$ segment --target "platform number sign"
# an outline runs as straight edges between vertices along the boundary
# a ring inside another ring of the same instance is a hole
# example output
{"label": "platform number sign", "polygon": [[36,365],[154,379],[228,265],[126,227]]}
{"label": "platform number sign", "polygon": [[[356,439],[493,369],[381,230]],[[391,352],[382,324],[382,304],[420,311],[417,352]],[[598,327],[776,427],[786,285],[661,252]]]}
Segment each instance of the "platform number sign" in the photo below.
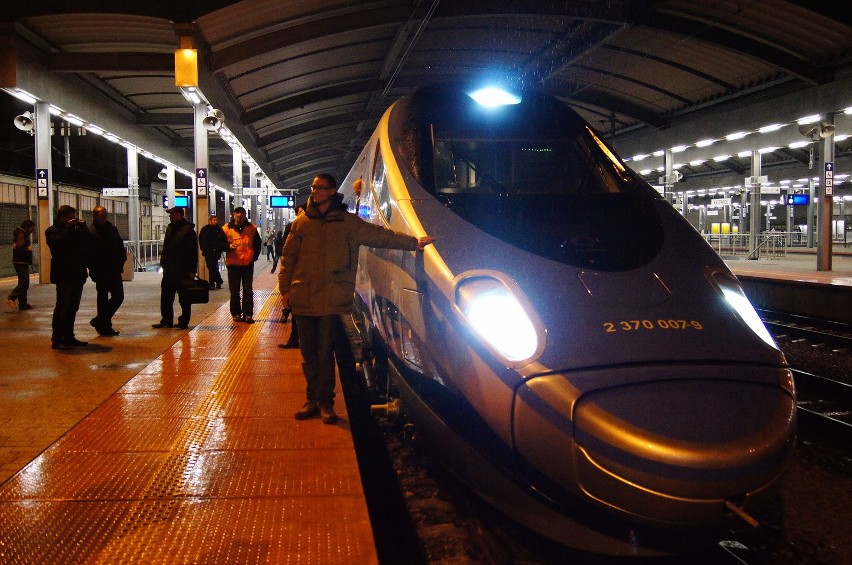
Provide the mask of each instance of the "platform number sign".
{"label": "platform number sign", "polygon": [[196,168],[196,175],[195,179],[196,189],[196,195],[199,197],[208,197],[208,168]]}
{"label": "platform number sign", "polygon": [[36,177],[37,199],[49,199],[49,180],[48,169],[36,169]]}
{"label": "platform number sign", "polygon": [[824,195],[828,196],[833,195],[833,182],[834,162],[826,162],[824,171],[825,189]]}

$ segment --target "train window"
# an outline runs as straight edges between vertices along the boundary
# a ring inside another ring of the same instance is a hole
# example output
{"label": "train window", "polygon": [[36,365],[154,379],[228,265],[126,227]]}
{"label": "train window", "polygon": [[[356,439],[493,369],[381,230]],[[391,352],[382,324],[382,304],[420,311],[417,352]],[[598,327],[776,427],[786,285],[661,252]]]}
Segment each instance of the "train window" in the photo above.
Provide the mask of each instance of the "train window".
{"label": "train window", "polygon": [[[375,200],[381,215],[388,224],[391,220],[392,210],[387,182],[387,170],[382,157],[380,146],[377,144],[375,155],[375,160],[373,170],[373,176],[371,185]],[[376,222],[375,211],[371,213],[371,221]]]}

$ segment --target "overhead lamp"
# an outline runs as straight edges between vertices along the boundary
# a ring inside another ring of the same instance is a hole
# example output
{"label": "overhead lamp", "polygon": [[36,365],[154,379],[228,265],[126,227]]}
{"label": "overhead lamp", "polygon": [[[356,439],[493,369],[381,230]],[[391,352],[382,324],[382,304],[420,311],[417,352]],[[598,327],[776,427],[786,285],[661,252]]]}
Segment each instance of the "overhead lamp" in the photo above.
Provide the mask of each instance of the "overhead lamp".
{"label": "overhead lamp", "polygon": [[34,128],[34,121],[33,116],[31,112],[28,111],[14,118],[14,124],[17,129],[27,132],[31,135],[35,135]]}
{"label": "overhead lamp", "polygon": [[65,120],[71,124],[80,127],[84,126],[83,125],[83,121],[78,117],[72,114],[66,114],[64,117]]}
{"label": "overhead lamp", "polygon": [[215,132],[221,128],[225,120],[224,114],[220,110],[214,109],[210,109],[207,114],[202,120],[202,123],[207,130]]}

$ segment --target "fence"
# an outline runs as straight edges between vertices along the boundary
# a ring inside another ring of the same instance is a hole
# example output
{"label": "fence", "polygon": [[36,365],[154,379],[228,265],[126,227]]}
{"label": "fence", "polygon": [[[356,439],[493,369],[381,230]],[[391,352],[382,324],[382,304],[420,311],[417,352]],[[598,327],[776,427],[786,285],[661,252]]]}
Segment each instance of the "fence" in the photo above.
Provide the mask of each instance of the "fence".
{"label": "fence", "polygon": [[800,245],[801,232],[764,232],[757,235],[757,243],[755,251],[750,251],[751,234],[704,234],[705,239],[721,257],[725,258],[758,256],[773,259],[780,259],[786,256],[789,242],[797,242],[792,245]]}
{"label": "fence", "polygon": [[162,240],[144,240],[139,242],[138,246],[139,252],[137,257],[136,250],[136,243],[131,241],[125,241],[125,247],[128,252],[128,256],[132,259],[135,271],[143,271],[152,270],[159,267],[159,263],[162,246]]}

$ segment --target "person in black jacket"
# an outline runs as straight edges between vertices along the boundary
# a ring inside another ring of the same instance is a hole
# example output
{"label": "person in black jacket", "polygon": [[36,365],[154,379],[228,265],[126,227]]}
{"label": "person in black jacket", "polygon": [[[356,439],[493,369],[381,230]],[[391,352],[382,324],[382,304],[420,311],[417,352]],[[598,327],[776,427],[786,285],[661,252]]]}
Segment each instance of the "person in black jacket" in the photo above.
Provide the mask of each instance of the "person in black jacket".
{"label": "person in black jacket", "polygon": [[[14,229],[12,238],[13,242],[12,261],[18,280],[18,284],[6,298],[5,303],[8,307],[22,311],[32,309],[32,307],[28,302],[28,291],[30,280],[30,271],[33,261],[33,254],[30,237],[35,227],[35,222],[30,219],[25,219],[20,226]],[[15,300],[19,301],[16,307]]]}
{"label": "person in black jacket", "polygon": [[201,228],[198,236],[203,257],[204,256],[207,268],[209,272],[209,281],[210,289],[218,289],[222,287],[223,281],[219,269],[219,262],[222,253],[228,249],[229,245],[223,229],[219,225],[219,220],[217,215],[214,214],[209,217],[209,223]]}
{"label": "person in black jacket", "polygon": [[[185,212],[183,208],[175,207],[167,210],[171,221],[165,233],[160,262],[163,275],[161,286],[161,322],[152,325],[153,328],[169,328],[176,327],[182,329],[188,328],[191,312],[191,303],[181,290],[186,281],[193,279],[197,272],[198,264],[198,238],[195,232],[194,225],[185,219]],[[174,295],[178,293],[178,298],[181,309],[181,314],[175,327],[174,320]]]}
{"label": "person in black jacket", "polygon": [[89,232],[84,221],[76,218],[77,210],[68,204],[59,207],[54,224],[45,231],[46,241],[51,253],[50,280],[56,286],[56,301],[52,321],[52,349],[58,349],[86,346],[87,342],[77,340],[74,335],[74,325],[87,275],[89,240]]}
{"label": "person in black jacket", "polygon": [[89,273],[96,286],[97,297],[96,301],[97,315],[89,322],[101,336],[114,336],[120,333],[112,327],[112,318],[125,299],[122,276],[127,256],[123,241],[116,227],[108,221],[106,207],[96,206],[93,210],[93,223],[89,228],[91,247],[91,261]]}

